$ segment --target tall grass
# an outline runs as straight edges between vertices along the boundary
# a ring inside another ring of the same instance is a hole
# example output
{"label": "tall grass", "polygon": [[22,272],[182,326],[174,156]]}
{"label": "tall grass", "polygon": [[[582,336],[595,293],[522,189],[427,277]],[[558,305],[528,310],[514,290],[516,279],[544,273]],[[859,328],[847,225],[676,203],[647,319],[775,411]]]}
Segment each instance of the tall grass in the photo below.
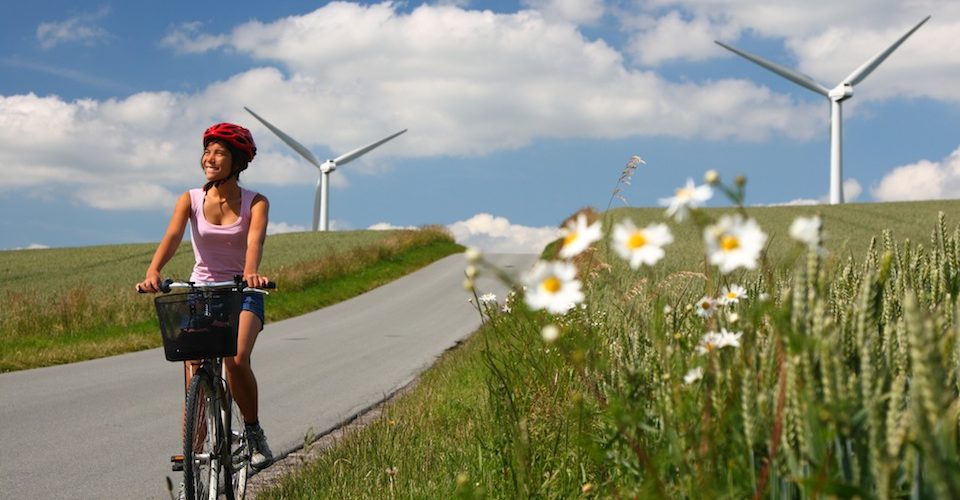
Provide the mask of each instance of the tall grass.
{"label": "tall grass", "polygon": [[[75,361],[157,346],[159,341],[152,301],[135,293],[132,285],[141,279],[152,255],[153,245],[123,245],[103,247],[0,252],[0,269],[3,273],[0,289],[0,372]],[[303,313],[362,292],[439,257],[460,249],[442,228],[430,227],[415,231],[370,231],[284,234],[269,237],[261,271],[280,284],[281,292],[271,297],[268,321]],[[180,279],[188,279],[193,259],[189,248],[182,248],[164,271],[167,275]],[[360,280],[344,279],[366,270],[376,269],[382,264],[387,264],[381,276],[370,275]]]}
{"label": "tall grass", "polygon": [[[671,225],[676,239],[663,262],[635,271],[611,251],[605,240],[576,259],[587,300],[562,316],[528,310],[519,287],[511,300],[479,305],[486,324],[462,349],[447,355],[438,370],[431,370],[411,396],[397,402],[383,420],[345,440],[306,471],[285,480],[266,498],[426,498],[477,497],[508,498],[595,496],[609,498],[960,498],[960,341],[960,262],[960,228],[943,213],[960,213],[960,202],[949,202],[747,209],[770,236],[760,270],[723,275],[703,261],[702,232],[695,224]],[[825,248],[810,250],[785,236],[793,217],[816,213],[824,219]],[[748,298],[703,319],[692,304],[733,283],[745,286]],[[607,230],[620,219],[663,220],[661,209],[617,209],[600,214]],[[698,350],[706,333],[723,329],[740,333],[739,346]],[[542,330],[549,324],[560,329],[559,339],[545,343]],[[730,210],[708,210],[702,213],[713,219]],[[544,251],[552,259],[559,244]]]}

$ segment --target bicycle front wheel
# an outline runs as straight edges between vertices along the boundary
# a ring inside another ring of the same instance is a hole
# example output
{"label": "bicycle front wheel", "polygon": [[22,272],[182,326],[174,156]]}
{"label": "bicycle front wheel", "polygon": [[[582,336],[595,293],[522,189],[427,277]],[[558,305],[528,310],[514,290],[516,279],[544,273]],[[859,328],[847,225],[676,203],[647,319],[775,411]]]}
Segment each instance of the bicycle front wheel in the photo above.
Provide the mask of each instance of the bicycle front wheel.
{"label": "bicycle front wheel", "polygon": [[219,445],[222,441],[221,437],[220,412],[216,394],[211,378],[206,370],[199,370],[193,377],[187,394],[186,413],[184,436],[184,491],[187,499],[217,499],[220,465],[220,454]]}
{"label": "bicycle front wheel", "polygon": [[245,496],[248,476],[250,471],[250,453],[246,438],[243,418],[238,406],[228,392],[226,398],[228,403],[225,407],[224,416],[224,422],[230,423],[224,430],[230,437],[230,462],[225,477],[231,477],[231,488],[224,488],[228,500],[243,500]]}

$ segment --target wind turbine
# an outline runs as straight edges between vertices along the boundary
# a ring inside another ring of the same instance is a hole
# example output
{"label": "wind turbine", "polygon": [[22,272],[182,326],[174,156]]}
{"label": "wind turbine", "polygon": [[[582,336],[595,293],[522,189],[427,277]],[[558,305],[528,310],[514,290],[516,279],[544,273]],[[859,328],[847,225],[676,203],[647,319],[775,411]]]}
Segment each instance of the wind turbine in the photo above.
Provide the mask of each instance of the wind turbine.
{"label": "wind turbine", "polygon": [[328,224],[329,174],[339,166],[343,165],[363,155],[390,140],[406,132],[407,128],[378,141],[369,144],[346,153],[334,159],[329,159],[321,163],[309,150],[291,137],[245,106],[245,110],[255,117],[289,146],[320,170],[320,176],[317,183],[313,217],[313,230],[328,231]]}
{"label": "wind turbine", "polygon": [[783,77],[799,85],[828,98],[831,102],[831,159],[830,182],[830,204],[842,204],[844,200],[842,181],[842,114],[841,103],[853,96],[853,87],[862,81],[873,71],[910,36],[926,22],[930,19],[929,15],[921,21],[886,49],[878,53],[855,70],[832,89],[828,89],[808,76],[780,65],[742,51],[719,41],[714,41],[719,45]]}

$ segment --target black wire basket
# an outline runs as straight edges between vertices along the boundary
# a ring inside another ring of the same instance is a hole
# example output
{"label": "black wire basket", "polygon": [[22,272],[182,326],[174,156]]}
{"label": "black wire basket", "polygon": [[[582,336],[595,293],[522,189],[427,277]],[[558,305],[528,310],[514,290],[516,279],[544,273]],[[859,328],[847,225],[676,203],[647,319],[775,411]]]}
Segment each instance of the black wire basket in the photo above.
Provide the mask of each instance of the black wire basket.
{"label": "black wire basket", "polygon": [[209,358],[234,356],[237,351],[237,333],[243,293],[233,290],[196,291],[163,295],[154,298],[161,330],[166,360],[171,361],[182,361]]}

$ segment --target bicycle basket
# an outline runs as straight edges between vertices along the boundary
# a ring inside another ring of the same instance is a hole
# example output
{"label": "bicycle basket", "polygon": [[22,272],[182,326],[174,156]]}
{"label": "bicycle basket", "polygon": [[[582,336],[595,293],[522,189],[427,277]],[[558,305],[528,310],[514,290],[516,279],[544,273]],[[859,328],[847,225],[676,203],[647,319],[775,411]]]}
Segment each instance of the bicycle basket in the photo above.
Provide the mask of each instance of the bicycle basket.
{"label": "bicycle basket", "polygon": [[242,300],[242,294],[236,291],[225,290],[197,291],[159,296],[155,298],[155,302],[163,340],[165,356],[168,361],[179,361],[208,358],[234,356],[237,351],[237,332]]}

